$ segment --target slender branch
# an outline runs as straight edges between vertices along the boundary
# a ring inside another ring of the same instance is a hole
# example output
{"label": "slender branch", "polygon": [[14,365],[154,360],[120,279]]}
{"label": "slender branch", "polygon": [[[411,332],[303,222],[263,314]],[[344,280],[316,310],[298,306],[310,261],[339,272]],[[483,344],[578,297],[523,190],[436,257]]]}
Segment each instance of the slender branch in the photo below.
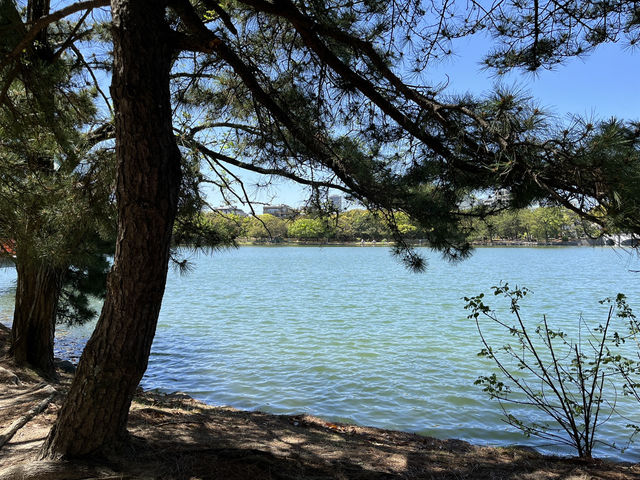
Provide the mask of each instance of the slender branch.
{"label": "slender branch", "polygon": [[73,42],[87,33],[85,32],[77,38],[76,35],[79,29],[91,12],[91,10],[86,10],[80,20],[76,24],[63,44],[59,47],[57,52],[53,56],[53,60],[59,59],[66,49],[73,45]]}
{"label": "slender branch", "polygon": [[103,99],[112,117],[114,115],[112,107],[108,97],[103,91],[90,65],[86,61],[84,57],[80,51],[75,45],[71,45],[71,50],[75,53],[77,57],[83,64],[87,70],[93,81],[95,87]]}
{"label": "slender branch", "polygon": [[240,130],[244,131],[251,134],[258,135],[262,132],[258,129],[249,125],[242,124],[231,122],[206,122],[194,127],[189,130],[189,135],[192,139],[195,134],[207,129],[212,128],[228,128]]}
{"label": "slender branch", "polygon": [[237,36],[238,34],[237,30],[233,24],[231,17],[219,4],[216,0],[203,0],[206,7],[214,11],[220,18],[225,26],[232,34]]}
{"label": "slender branch", "polygon": [[72,4],[48,15],[42,17],[33,23],[23,38],[18,44],[0,63],[0,69],[4,68],[7,64],[19,56],[36,38],[39,33],[50,24],[75,13],[80,11],[103,7],[110,5],[110,0],[87,0]]}
{"label": "slender branch", "polygon": [[265,168],[254,164],[241,161],[212,150],[195,140],[188,140],[189,144],[205,155],[215,160],[239,167],[246,170],[266,175],[273,175],[289,179],[301,184],[316,187],[322,187],[340,190],[350,195],[353,193],[350,189],[342,185],[336,183],[306,179],[289,171],[277,168]]}

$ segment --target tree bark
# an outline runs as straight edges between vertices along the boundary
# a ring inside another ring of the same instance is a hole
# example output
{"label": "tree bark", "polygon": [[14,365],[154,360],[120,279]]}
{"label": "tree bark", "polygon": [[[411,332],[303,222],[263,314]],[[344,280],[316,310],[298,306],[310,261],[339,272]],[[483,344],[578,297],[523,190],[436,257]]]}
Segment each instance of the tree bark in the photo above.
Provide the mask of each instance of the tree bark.
{"label": "tree bark", "polygon": [[101,315],[94,332],[87,344],[67,398],[43,447],[42,456],[48,458],[74,457],[106,453],[125,437],[128,412],[135,390],[146,369],[165,286],[173,221],[175,217],[180,180],[180,155],[172,130],[169,82],[171,51],[165,16],[166,3],[155,0],[112,0],[114,55],[112,93],[115,109],[117,172],[118,234],[114,263],[107,282],[107,294]]}
{"label": "tree bark", "polygon": [[56,312],[61,289],[62,276],[59,270],[49,265],[21,261],[19,255],[16,263],[17,277],[16,299],[11,334],[11,344],[9,353],[18,364],[28,364],[47,377],[52,378],[56,377],[53,356]]}
{"label": "tree bark", "polygon": [[[29,0],[27,3],[27,21],[31,26],[40,18],[49,14],[50,8],[50,0]],[[36,38],[37,45],[36,50],[44,47],[48,49],[48,27],[44,27],[38,34]]]}

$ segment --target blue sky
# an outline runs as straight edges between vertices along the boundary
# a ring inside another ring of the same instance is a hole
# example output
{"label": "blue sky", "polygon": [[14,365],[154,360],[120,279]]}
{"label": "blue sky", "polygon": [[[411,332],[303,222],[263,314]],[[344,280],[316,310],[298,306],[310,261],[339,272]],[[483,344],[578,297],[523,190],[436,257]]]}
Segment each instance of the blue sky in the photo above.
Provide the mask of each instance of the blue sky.
{"label": "blue sky", "polygon": [[[475,38],[459,41],[455,50],[457,54],[431,69],[426,77],[433,83],[446,82],[448,74],[449,84],[446,92],[451,94],[472,93],[478,95],[489,92],[496,83],[517,87],[529,94],[547,111],[560,119],[575,115],[590,117],[594,119],[607,119],[613,116],[629,120],[640,120],[640,97],[638,90],[640,75],[640,52],[634,52],[620,44],[609,44],[601,46],[593,53],[583,58],[574,58],[550,71],[542,70],[536,74],[524,73],[517,71],[497,79],[492,73],[481,68],[480,61],[491,46],[490,42]],[[289,181],[282,181],[263,193],[257,194],[256,201],[287,204],[298,207],[306,198],[305,189]],[[220,197],[210,193],[209,198],[213,206],[220,202]],[[251,184],[251,177],[246,177],[247,183]],[[257,207],[257,213],[261,213],[261,208]]]}
{"label": "blue sky", "polygon": [[448,73],[450,81],[448,91],[460,93],[468,91],[476,94],[489,91],[496,82],[519,86],[539,101],[542,107],[559,116],[570,114],[587,115],[595,114],[597,118],[605,119],[615,115],[620,118],[640,120],[640,96],[637,92],[640,76],[640,52],[634,52],[620,44],[606,44],[601,46],[593,53],[583,58],[574,58],[551,70],[540,70],[537,74],[513,72],[503,78],[497,78],[481,68],[479,63],[491,46],[489,42],[480,38],[460,40],[457,45],[457,55],[439,65],[437,71],[428,75],[436,81],[446,81]]}

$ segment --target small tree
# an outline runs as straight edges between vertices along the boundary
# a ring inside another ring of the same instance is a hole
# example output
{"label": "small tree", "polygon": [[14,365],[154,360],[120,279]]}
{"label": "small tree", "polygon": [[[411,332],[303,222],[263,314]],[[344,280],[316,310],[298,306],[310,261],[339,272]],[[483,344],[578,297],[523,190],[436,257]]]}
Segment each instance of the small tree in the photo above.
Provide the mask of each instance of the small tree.
{"label": "small tree", "polygon": [[[613,364],[624,381],[622,389],[624,395],[630,396],[640,402],[640,322],[626,301],[626,295],[619,293],[615,299],[609,298],[604,299],[600,303],[606,303],[610,305],[610,309],[614,309],[618,319],[626,323],[627,331],[622,334],[614,333],[613,337],[615,346],[618,347],[622,344],[626,343],[632,346],[628,349],[633,351],[632,358],[625,356],[608,352]],[[640,430],[640,425],[634,424],[628,424],[627,427],[633,428],[636,435]]]}
{"label": "small tree", "polygon": [[224,236],[230,239],[236,239],[237,237],[244,236],[244,219],[234,214],[223,214],[216,212],[207,212],[202,215],[205,217],[207,223],[213,228],[218,231]]}
{"label": "small tree", "polygon": [[565,210],[560,207],[539,207],[533,211],[533,217],[532,234],[539,240],[544,239],[547,243],[552,238],[556,238],[560,236],[570,224],[570,219]]}
{"label": "small tree", "polygon": [[[590,459],[596,441],[596,430],[615,413],[615,398],[609,402],[605,397],[606,385],[617,372],[615,359],[621,357],[613,353],[611,347],[619,344],[619,334],[609,334],[609,327],[616,311],[615,307],[611,305],[605,322],[591,331],[581,318],[581,328],[586,326],[587,334],[580,342],[571,341],[566,333],[551,329],[544,315],[542,325],[538,325],[533,333],[525,324],[520,313],[520,300],[530,292],[525,288],[512,288],[506,283],[493,288],[495,296],[501,295],[510,301],[510,311],[516,319],[515,325],[509,325],[484,303],[484,294],[464,298],[471,313],[468,317],[475,321],[484,347],[478,355],[494,360],[503,378],[494,373],[488,376],[480,376],[476,382],[490,397],[499,401],[507,423],[516,427],[528,436],[532,435],[575,448],[580,458]],[[507,344],[498,349],[491,347],[484,334],[480,322],[482,316],[506,330],[515,340],[515,345]],[[542,412],[550,421],[532,421],[518,418],[507,410],[505,404],[530,406]],[[618,313],[624,305],[618,303]]]}

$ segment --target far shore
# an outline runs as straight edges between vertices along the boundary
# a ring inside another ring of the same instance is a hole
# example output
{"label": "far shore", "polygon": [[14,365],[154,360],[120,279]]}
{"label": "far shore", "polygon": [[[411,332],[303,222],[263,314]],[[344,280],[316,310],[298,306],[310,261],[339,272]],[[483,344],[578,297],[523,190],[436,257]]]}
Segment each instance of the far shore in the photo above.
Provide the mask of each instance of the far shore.
{"label": "far shore", "polygon": [[[299,240],[288,238],[275,238],[271,240],[265,239],[239,238],[235,241],[238,246],[277,246],[281,247],[302,246],[330,246],[363,247],[391,247],[395,243],[386,239],[380,240],[341,241],[325,239],[319,239]],[[474,248],[497,247],[519,247],[523,248],[542,247],[602,247],[606,246],[613,247],[617,245],[606,245],[601,240],[585,239],[578,239],[565,241],[559,240],[553,240],[541,242],[535,241],[511,240],[498,239],[491,241],[474,241],[470,242]],[[414,247],[429,247],[427,240],[408,240],[407,243]],[[0,268],[12,267],[14,264],[12,259],[4,257],[0,257]],[[632,248],[628,245],[616,246],[623,248]]]}
{"label": "far shore", "polygon": [[[393,246],[395,242],[384,239],[379,241],[374,240],[346,241],[342,241],[322,239],[299,240],[288,238],[283,239],[279,238],[270,240],[264,239],[239,238],[236,243],[240,246],[339,246],[362,247],[376,247]],[[508,240],[497,239],[492,241],[474,241],[470,242],[472,246],[477,247],[569,247],[582,246],[587,247],[610,246],[596,240],[586,239],[580,239],[564,241],[562,240],[553,240],[541,242],[536,241]],[[410,240],[406,243],[416,247],[429,247],[427,240]]]}

